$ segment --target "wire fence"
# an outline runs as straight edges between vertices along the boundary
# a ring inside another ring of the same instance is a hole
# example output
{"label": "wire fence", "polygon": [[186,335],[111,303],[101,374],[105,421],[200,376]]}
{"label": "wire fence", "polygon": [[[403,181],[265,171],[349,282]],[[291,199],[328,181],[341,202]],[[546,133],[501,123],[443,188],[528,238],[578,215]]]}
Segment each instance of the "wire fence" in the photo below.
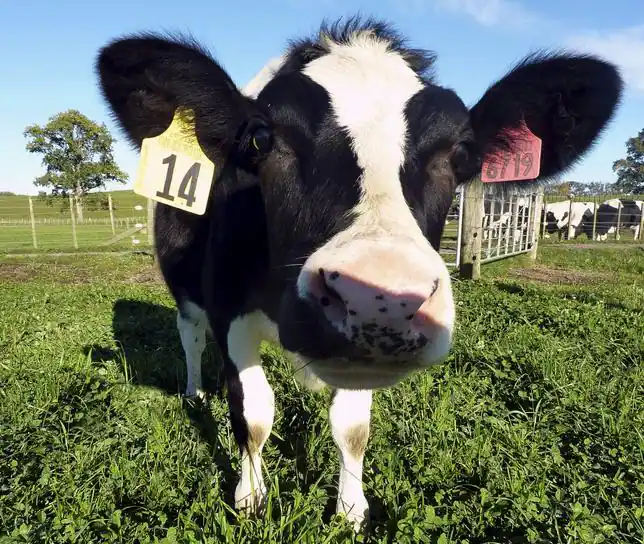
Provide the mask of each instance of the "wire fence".
{"label": "wire fence", "polygon": [[[570,240],[602,242],[608,240],[623,241],[644,239],[644,195],[609,194],[575,197],[545,194],[543,206],[537,206],[534,195],[504,200],[485,195],[481,249],[481,260],[486,261],[527,251],[533,245],[535,237],[552,242]],[[148,226],[153,220],[153,202],[130,191],[119,191],[106,195],[100,206],[86,206],[80,214],[72,199],[45,200],[39,197],[16,196],[0,197],[0,252],[26,252],[36,250],[58,250],[112,248],[118,249],[137,248],[149,248],[153,242],[152,233]],[[461,246],[462,213],[462,193],[458,192],[447,216],[441,244],[441,254],[449,266],[458,266]],[[539,228],[535,235],[531,226],[536,220]]]}
{"label": "wire fence", "polygon": [[554,241],[563,241],[567,240],[603,242],[608,240],[619,241],[644,241],[644,195],[635,195],[608,193],[594,196],[578,196],[570,195],[566,197],[555,195],[545,195],[541,222],[540,237]]}
{"label": "wire fence", "polygon": [[49,250],[96,249],[109,246],[120,249],[148,246],[152,243],[152,233],[147,224],[152,224],[153,209],[152,202],[144,198],[132,198],[115,206],[113,197],[108,194],[105,209],[77,208],[71,196],[67,199],[60,198],[47,201],[37,197],[7,197],[0,199],[0,251],[9,252],[21,252],[37,250]]}
{"label": "wire fence", "polygon": [[499,259],[525,253],[531,250],[538,236],[538,226],[535,222],[535,214],[540,214],[541,208],[538,202],[538,193],[533,193],[522,196],[511,196],[507,198],[484,195],[483,237],[481,248],[481,262],[488,262]]}

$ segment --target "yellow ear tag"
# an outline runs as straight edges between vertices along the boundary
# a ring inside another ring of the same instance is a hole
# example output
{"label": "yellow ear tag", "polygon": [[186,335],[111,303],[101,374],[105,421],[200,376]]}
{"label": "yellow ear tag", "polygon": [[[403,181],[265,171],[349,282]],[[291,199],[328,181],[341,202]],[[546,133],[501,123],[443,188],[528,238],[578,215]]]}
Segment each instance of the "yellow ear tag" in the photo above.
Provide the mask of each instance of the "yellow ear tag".
{"label": "yellow ear tag", "polygon": [[178,109],[168,129],[159,136],[143,139],[137,174],[134,186],[134,192],[149,199],[199,215],[204,215],[214,177],[215,166],[202,150],[194,132],[191,111]]}

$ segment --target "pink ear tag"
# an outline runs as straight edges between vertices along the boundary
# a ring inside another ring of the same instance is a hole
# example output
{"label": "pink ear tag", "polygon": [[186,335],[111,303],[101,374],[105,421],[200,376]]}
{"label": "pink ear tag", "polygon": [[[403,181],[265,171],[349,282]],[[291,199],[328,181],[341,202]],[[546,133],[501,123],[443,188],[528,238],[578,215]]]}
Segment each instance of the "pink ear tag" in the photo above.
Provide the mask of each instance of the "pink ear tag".
{"label": "pink ear tag", "polygon": [[482,165],[481,180],[486,183],[493,183],[513,181],[525,181],[535,179],[539,176],[541,158],[542,140],[529,130],[525,122],[517,129],[506,129],[506,134],[512,141],[513,152],[499,152],[486,156]]}

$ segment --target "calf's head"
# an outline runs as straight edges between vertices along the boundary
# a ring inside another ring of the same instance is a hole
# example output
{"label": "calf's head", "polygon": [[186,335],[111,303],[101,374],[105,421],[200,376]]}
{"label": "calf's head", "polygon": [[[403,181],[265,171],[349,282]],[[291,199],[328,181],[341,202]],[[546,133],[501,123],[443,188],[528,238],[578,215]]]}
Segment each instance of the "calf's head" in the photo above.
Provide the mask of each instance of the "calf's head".
{"label": "calf's head", "polygon": [[346,25],[325,26],[317,37],[294,42],[287,51],[248,86],[246,94],[240,92],[220,65],[192,41],[149,35],[118,39],[101,50],[97,64],[103,92],[120,124],[135,143],[164,131],[179,105],[195,111],[195,130],[201,146],[217,166],[215,188],[254,185],[261,187],[270,259],[258,282],[269,295],[248,294],[269,308],[285,348],[309,361],[314,372],[326,382],[339,387],[381,387],[393,384],[411,372],[443,360],[450,349],[456,311],[448,271],[438,252],[443,226],[456,188],[479,174],[484,157],[499,150],[511,150],[514,143],[504,132],[523,123],[542,140],[541,180],[565,171],[589,149],[611,118],[621,96],[622,83],[616,68],[594,57],[567,55],[530,55],[492,85],[471,108],[452,90],[441,86],[432,78],[433,53],[411,48],[385,24],[352,20]]}

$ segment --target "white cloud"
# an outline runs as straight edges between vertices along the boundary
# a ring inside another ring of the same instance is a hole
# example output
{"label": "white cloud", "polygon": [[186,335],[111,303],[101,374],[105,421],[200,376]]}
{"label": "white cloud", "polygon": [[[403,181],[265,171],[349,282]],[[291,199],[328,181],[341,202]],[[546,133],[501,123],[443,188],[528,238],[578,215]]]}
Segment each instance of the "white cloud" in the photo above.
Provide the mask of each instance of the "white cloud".
{"label": "white cloud", "polygon": [[590,31],[573,35],[567,41],[568,46],[577,50],[596,54],[616,63],[622,69],[622,74],[628,85],[639,91],[644,91],[644,25],[637,26],[608,32]]}
{"label": "white cloud", "polygon": [[527,7],[527,3],[520,0],[398,0],[405,4],[418,7],[430,5],[436,10],[464,15],[473,19],[484,27],[522,32],[531,31],[541,33],[547,30],[546,34],[550,41],[557,36],[566,47],[582,52],[594,53],[620,66],[627,85],[633,90],[644,92],[644,24],[610,31],[594,29],[571,29],[560,21],[549,19]]}
{"label": "white cloud", "polygon": [[457,13],[463,13],[469,15],[479,23],[485,26],[504,26],[510,29],[516,29],[530,27],[542,21],[539,15],[531,11],[519,2],[515,0],[432,0],[436,8]]}

